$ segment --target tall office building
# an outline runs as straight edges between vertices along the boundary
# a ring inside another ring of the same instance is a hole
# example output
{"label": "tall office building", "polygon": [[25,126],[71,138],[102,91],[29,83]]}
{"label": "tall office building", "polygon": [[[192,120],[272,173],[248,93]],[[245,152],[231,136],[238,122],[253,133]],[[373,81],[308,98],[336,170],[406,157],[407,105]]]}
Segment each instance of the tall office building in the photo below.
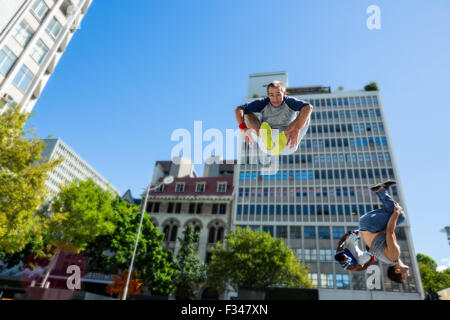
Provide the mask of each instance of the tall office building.
{"label": "tall office building", "polygon": [[[241,141],[240,157],[235,174],[235,196],[232,221],[233,227],[248,227],[269,232],[276,238],[281,238],[289,245],[300,260],[310,266],[309,277],[318,288],[320,299],[421,299],[423,295],[408,219],[405,225],[397,228],[397,237],[401,250],[401,260],[410,267],[410,276],[404,284],[392,283],[386,275],[387,266],[377,261],[374,265],[379,266],[380,274],[368,272],[351,272],[343,270],[334,260],[334,253],[340,239],[349,230],[358,229],[359,216],[382,205],[375,194],[367,187],[388,178],[394,178],[398,183],[390,189],[392,195],[407,212],[384,113],[380,92],[359,90],[331,92],[329,87],[287,87],[289,95],[308,101],[314,106],[309,129],[295,154],[288,156],[280,156],[277,168],[274,157],[267,163],[267,157],[262,156],[256,146],[249,149],[245,142]],[[251,75],[248,101],[263,94],[267,84],[274,80],[283,80],[287,85],[287,72]],[[271,174],[267,174],[267,167],[275,168]]]}
{"label": "tall office building", "polygon": [[91,4],[92,0],[0,0],[0,114],[6,110],[5,106],[17,104],[21,105],[21,112],[31,112],[41,93],[49,79]]}
{"label": "tall office building", "polygon": [[93,179],[94,182],[104,190],[108,190],[115,195],[119,195],[119,191],[112,185],[60,139],[43,139],[46,146],[42,152],[42,161],[51,161],[57,159],[64,159],[62,163],[49,172],[48,178],[46,181],[46,187],[50,192],[53,197],[60,191],[60,185],[63,184],[70,183],[77,179],[82,180]]}

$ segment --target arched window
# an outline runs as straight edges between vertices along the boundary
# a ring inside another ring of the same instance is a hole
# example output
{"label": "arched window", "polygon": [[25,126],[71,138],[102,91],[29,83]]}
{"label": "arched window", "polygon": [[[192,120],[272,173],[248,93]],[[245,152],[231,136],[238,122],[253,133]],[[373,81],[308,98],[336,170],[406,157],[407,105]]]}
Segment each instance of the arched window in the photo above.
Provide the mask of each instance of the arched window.
{"label": "arched window", "polygon": [[209,243],[215,243],[215,228],[213,227],[211,227],[209,231],[208,242]]}
{"label": "arched window", "polygon": [[172,228],[170,240],[171,242],[176,241],[177,237],[178,226],[177,228],[177,226],[173,226]]}
{"label": "arched window", "polygon": [[164,231],[162,232],[166,235],[165,236],[164,240],[167,241],[169,240],[170,228],[170,227],[168,224],[165,228],[164,226]]}
{"label": "arched window", "polygon": [[222,242],[223,240],[224,228],[222,227],[220,227],[217,232],[217,235],[216,242],[218,241]]}

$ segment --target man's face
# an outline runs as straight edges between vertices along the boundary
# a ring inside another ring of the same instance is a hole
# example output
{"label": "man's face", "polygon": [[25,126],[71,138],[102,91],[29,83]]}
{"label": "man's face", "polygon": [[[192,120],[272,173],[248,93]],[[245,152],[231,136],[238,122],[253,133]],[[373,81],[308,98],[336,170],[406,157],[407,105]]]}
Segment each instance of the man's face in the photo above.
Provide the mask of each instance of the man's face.
{"label": "man's face", "polygon": [[284,100],[285,93],[282,88],[272,87],[271,86],[268,90],[268,96],[272,105],[275,107],[280,107]]}
{"label": "man's face", "polygon": [[401,274],[402,278],[402,281],[404,281],[408,278],[410,274],[409,273],[409,267],[405,265],[402,264],[401,266],[396,266],[395,271],[395,273],[400,274]]}

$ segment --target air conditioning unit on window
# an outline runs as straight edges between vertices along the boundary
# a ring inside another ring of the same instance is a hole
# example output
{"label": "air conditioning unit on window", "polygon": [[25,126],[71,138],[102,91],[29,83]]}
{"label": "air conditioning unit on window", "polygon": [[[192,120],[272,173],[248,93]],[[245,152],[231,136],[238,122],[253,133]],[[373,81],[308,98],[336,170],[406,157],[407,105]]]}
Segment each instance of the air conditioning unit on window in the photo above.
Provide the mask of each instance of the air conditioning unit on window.
{"label": "air conditioning unit on window", "polygon": [[8,103],[13,102],[14,98],[13,100],[13,97],[12,97],[6,93],[2,95],[2,99],[6,101]]}

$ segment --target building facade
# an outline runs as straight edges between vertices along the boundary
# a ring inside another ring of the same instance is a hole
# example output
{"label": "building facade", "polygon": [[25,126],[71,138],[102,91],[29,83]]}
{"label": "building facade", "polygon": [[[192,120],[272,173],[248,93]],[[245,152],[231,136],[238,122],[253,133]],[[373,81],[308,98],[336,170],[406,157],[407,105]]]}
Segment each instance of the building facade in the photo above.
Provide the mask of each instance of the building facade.
{"label": "building facade", "polygon": [[52,197],[59,193],[61,184],[70,183],[77,179],[81,180],[85,180],[92,178],[94,182],[104,190],[108,190],[115,195],[119,195],[119,191],[70,148],[60,139],[43,139],[46,146],[42,152],[42,161],[50,161],[63,158],[65,160],[50,172],[46,183],[46,187],[50,192]]}
{"label": "building facade", "polygon": [[178,239],[187,225],[192,224],[200,234],[198,251],[200,259],[207,264],[211,258],[211,249],[217,241],[222,241],[225,235],[230,229],[233,192],[233,176],[222,176],[218,175],[206,177],[178,177],[169,185],[163,185],[159,188],[149,192],[146,210],[151,216],[151,221],[165,236],[163,244],[164,248],[171,251],[176,255],[180,247]]}
{"label": "building facade", "polygon": [[[333,93],[326,87],[287,87],[290,95],[309,102],[314,106],[309,130],[294,155],[268,158],[262,156],[256,146],[251,149],[242,139],[240,157],[235,174],[235,193],[232,223],[233,227],[249,227],[253,229],[261,229],[286,242],[301,261],[310,266],[309,277],[318,288],[320,299],[423,299],[423,291],[418,270],[408,218],[405,225],[397,228],[397,237],[401,250],[401,260],[410,267],[410,276],[404,284],[398,284],[390,281],[386,274],[387,267],[377,261],[375,265],[379,267],[380,276],[367,272],[351,272],[343,270],[334,260],[334,253],[340,239],[347,231],[357,229],[359,217],[365,213],[379,207],[381,203],[367,187],[390,177],[398,182],[390,191],[396,201],[407,211],[385,117],[380,92],[376,91],[340,91]],[[256,89],[264,82],[268,84],[274,80],[278,80],[278,76],[269,74],[261,81],[263,75],[259,74]],[[368,284],[376,276],[380,280],[371,291]],[[253,93],[249,90],[249,101]]]}
{"label": "building facade", "polygon": [[5,111],[7,105],[21,105],[21,112],[26,113],[31,112],[41,93],[87,12],[93,0],[0,0],[0,114]]}

